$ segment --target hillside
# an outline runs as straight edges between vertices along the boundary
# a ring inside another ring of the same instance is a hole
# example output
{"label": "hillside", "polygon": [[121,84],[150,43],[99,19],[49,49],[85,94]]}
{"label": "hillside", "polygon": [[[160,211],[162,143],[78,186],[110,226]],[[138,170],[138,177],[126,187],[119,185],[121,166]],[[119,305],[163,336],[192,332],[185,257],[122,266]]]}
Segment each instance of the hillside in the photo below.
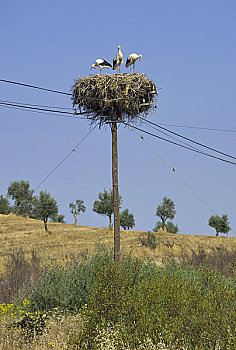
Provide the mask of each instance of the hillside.
{"label": "hillside", "polygon": [[[43,260],[49,258],[56,259],[59,263],[64,263],[80,256],[83,256],[86,252],[91,253],[97,244],[101,243],[109,246],[113,246],[113,232],[105,228],[101,228],[81,226],[74,226],[73,224],[49,223],[48,228],[50,233],[45,233],[44,229],[43,222],[14,215],[0,215],[0,266],[2,270],[10,254],[22,248],[26,254],[26,258],[30,258],[33,249]],[[157,264],[161,264],[167,258],[175,258],[178,262],[185,256],[191,257],[192,253],[202,250],[208,254],[214,251],[224,248],[231,252],[236,252],[236,238],[228,237],[221,237],[217,238],[213,236],[172,234],[166,233],[155,233],[157,240],[157,248],[153,251],[149,248],[142,246],[138,238],[143,236],[147,233],[138,231],[127,231],[121,230],[121,251],[124,253],[131,253],[136,256],[155,261]]]}

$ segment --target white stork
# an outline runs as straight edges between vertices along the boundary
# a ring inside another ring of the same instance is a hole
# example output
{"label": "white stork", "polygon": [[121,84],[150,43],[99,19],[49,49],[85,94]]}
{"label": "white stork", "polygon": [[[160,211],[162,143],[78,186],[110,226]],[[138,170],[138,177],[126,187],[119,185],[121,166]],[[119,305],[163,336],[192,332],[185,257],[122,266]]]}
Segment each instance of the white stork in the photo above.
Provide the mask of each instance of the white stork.
{"label": "white stork", "polygon": [[127,69],[130,65],[130,73],[131,71],[132,66],[131,68],[132,64],[133,66],[133,70],[135,73],[135,63],[139,58],[139,62],[140,61],[142,57],[141,53],[140,55],[135,54],[137,53],[133,53],[129,55],[126,62],[126,67]]}
{"label": "white stork", "polygon": [[[92,68],[97,69],[101,72],[99,73],[102,74],[102,69],[107,68],[112,68],[112,65],[110,63],[103,59],[96,59],[94,64],[92,64],[90,71]],[[100,68],[97,68],[98,67]]]}
{"label": "white stork", "polygon": [[117,73],[118,71],[118,66],[119,68],[119,74],[120,72],[120,65],[123,64],[123,55],[120,49],[120,46],[118,46],[118,53],[113,60],[113,70],[117,69]]}

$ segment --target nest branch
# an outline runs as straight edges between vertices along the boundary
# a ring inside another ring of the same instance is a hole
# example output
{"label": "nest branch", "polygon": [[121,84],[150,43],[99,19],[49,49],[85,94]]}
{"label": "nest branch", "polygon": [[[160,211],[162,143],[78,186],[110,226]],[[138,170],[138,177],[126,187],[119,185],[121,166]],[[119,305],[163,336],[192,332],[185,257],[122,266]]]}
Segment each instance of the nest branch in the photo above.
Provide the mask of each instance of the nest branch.
{"label": "nest branch", "polygon": [[99,120],[101,124],[113,121],[118,121],[126,120],[129,122],[134,122],[137,117],[146,116],[150,110],[154,110],[156,107],[155,98],[158,94],[157,88],[154,83],[142,74],[136,73],[131,74],[112,74],[96,75],[80,78],[76,80],[72,88],[73,96],[73,106],[81,112],[87,113],[89,120],[95,121]]}

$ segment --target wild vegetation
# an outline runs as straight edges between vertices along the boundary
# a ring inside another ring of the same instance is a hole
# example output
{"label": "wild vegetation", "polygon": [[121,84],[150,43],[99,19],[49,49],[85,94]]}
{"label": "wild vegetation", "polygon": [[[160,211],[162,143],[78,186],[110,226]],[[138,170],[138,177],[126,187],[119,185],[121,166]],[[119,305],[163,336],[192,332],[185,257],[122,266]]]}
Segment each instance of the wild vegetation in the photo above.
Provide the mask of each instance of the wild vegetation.
{"label": "wild vegetation", "polygon": [[235,261],[236,239],[227,237],[216,237],[175,235],[164,232],[149,232],[121,231],[121,249],[123,254],[120,267],[113,262],[113,254],[108,247],[113,245],[113,234],[112,230],[86,227],[49,222],[48,227],[51,234],[47,234],[39,221],[11,214],[12,215],[0,215],[0,261],[2,274],[0,278],[0,348],[7,349],[109,349],[190,349],[235,349]]}
{"label": "wild vegetation", "polygon": [[[4,349],[10,349],[13,343],[18,341],[25,346],[41,349],[54,347],[60,349],[235,349],[235,286],[233,282],[233,269],[228,271],[228,278],[221,274],[220,270],[210,268],[205,261],[198,268],[188,265],[184,266],[171,263],[161,267],[151,262],[146,262],[130,255],[124,256],[119,267],[113,260],[112,251],[100,245],[92,256],[85,255],[80,261],[76,260],[63,266],[53,261],[43,266],[38,277],[34,279],[28,284],[23,285],[14,296],[14,304],[1,304],[0,313],[0,321],[7,335],[7,340],[3,337],[1,341],[5,345]],[[66,325],[67,319],[69,324],[73,323],[73,327],[69,331]],[[64,342],[62,345],[60,335],[64,333]],[[11,264],[10,271],[16,271]]]}

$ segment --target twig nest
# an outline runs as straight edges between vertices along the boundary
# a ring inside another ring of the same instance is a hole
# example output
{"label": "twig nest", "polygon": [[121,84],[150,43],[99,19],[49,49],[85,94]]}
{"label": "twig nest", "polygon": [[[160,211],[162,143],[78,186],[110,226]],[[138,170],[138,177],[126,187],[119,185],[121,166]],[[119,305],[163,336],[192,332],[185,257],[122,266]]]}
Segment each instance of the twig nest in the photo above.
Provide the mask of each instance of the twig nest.
{"label": "twig nest", "polygon": [[150,110],[156,109],[155,97],[158,95],[157,88],[154,83],[142,74],[138,73],[126,74],[113,74],[95,75],[88,77],[80,78],[76,80],[73,86],[73,106],[81,112],[85,112],[89,119],[96,120],[100,119],[100,122],[108,122],[111,120],[121,121],[126,119],[130,122],[134,122],[136,117],[146,116]]}

